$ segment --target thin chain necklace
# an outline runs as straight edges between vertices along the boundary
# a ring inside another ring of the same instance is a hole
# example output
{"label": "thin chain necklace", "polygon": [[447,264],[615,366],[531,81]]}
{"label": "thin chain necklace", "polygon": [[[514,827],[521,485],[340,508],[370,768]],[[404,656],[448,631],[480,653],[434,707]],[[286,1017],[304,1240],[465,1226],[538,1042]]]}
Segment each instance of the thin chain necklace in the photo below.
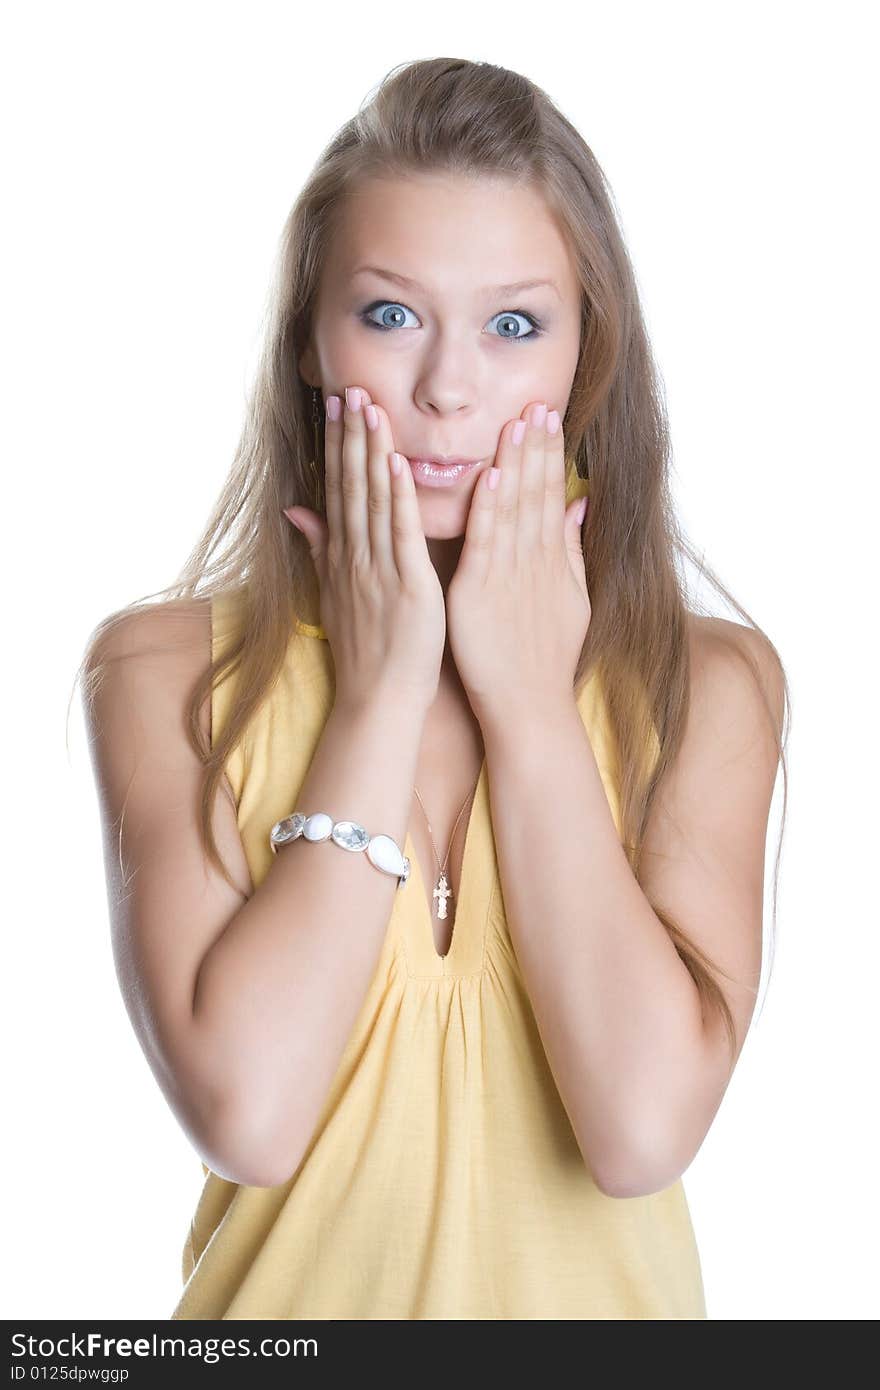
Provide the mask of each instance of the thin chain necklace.
{"label": "thin chain necklace", "polygon": [[[446,868],[457,828],[465,809],[476,793],[475,785],[474,791],[470,793],[460,811],[455,823],[450,841],[450,846],[442,865],[437,852],[431,830],[422,800],[416,788],[414,790],[424,813],[434,854],[440,869],[438,880],[433,890],[432,897],[437,903],[436,915],[441,921],[447,917],[447,900],[453,896],[452,891],[448,885]],[[479,785],[479,777],[476,786]]]}

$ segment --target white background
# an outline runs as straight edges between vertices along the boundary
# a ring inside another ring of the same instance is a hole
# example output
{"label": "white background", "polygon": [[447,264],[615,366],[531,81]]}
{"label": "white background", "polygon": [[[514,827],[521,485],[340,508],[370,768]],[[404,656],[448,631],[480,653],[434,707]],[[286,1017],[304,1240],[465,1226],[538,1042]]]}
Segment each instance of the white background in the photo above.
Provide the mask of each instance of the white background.
{"label": "white background", "polygon": [[[487,60],[520,70],[544,88],[582,132],[608,175],[623,221],[668,399],[674,447],[673,485],[687,535],[779,648],[792,684],[791,779],[773,976],[717,1119],[685,1178],[712,1319],[861,1319],[877,1317],[877,891],[876,475],[877,277],[875,70],[867,4],[542,4],[536,12],[499,3],[432,6],[154,3],[27,5],[7,17],[2,72],[5,214],[2,225],[6,645],[4,779],[3,1042],[5,1096],[3,1315],[9,1318],[166,1318],[180,1294],[180,1251],[201,1185],[201,1168],[147,1068],[122,1005],[111,957],[97,805],[77,692],[66,724],[73,674],[92,626],[108,612],[173,581],[201,529],[233,457],[276,243],[286,214],[319,151],[392,66],[409,59],[445,55]],[[781,773],[767,845],[767,915],[781,804]]]}

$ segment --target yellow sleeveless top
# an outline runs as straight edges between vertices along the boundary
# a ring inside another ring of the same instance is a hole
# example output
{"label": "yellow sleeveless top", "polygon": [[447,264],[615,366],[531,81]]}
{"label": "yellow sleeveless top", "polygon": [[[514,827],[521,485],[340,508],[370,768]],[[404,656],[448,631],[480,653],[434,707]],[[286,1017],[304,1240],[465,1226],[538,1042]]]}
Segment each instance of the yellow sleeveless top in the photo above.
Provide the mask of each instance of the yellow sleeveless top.
{"label": "yellow sleeveless top", "polygon": [[[507,926],[491,822],[485,759],[467,828],[454,931],[447,956],[438,956],[414,847],[406,836],[411,877],[394,899],[380,958],[306,1153],[292,1177],[272,1189],[237,1185],[202,1167],[206,1178],[183,1250],[183,1290],[171,1319],[703,1319],[706,1315],[699,1259],[682,1182],[645,1197],[614,1199],[599,1191],[582,1157],[548,1065]],[[239,828],[256,889],[273,863],[267,835],[275,821],[292,812],[334,699],[333,659],[322,629],[296,621],[282,675],[225,767],[237,800]],[[590,677],[577,698],[619,831],[613,754],[595,678]],[[227,594],[211,603],[215,658],[235,626],[236,595]],[[221,728],[232,697],[231,679],[213,692],[214,730]]]}

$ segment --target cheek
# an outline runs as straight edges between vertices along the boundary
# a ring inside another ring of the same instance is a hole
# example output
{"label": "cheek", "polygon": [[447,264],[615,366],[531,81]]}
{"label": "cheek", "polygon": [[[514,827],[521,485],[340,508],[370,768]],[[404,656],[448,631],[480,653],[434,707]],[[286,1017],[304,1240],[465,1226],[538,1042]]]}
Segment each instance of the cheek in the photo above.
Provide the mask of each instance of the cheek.
{"label": "cheek", "polygon": [[331,379],[345,385],[359,385],[368,392],[372,401],[382,407],[389,417],[393,433],[396,418],[401,419],[405,414],[405,373],[398,369],[387,348],[375,342],[369,330],[361,328],[340,333],[336,342],[329,344],[325,359]]}
{"label": "cheek", "polygon": [[322,324],[316,342],[323,369],[330,380],[344,384],[352,385],[359,384],[370,390],[370,382],[367,377],[382,379],[382,360],[372,336],[354,317],[347,316],[335,317]]}
{"label": "cheek", "polygon": [[506,421],[518,418],[529,403],[541,400],[554,404],[566,399],[571,386],[571,377],[567,362],[561,353],[552,357],[545,353],[535,353],[524,344],[519,347],[510,347],[509,357],[513,360],[499,380],[494,413],[500,421],[499,430]]}

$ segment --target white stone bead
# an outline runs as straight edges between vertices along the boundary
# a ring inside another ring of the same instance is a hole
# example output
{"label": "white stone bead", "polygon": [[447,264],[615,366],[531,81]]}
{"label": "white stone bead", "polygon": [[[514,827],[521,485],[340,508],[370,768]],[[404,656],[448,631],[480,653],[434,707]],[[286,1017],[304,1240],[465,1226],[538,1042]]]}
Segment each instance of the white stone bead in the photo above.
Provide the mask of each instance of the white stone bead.
{"label": "white stone bead", "polygon": [[330,836],[333,825],[333,819],[327,814],[318,812],[311,815],[306,819],[303,830],[303,835],[307,840],[315,842],[325,840]]}
{"label": "white stone bead", "polygon": [[394,841],[391,837],[379,834],[371,838],[366,850],[367,856],[375,867],[398,876],[404,872],[404,858]]}

